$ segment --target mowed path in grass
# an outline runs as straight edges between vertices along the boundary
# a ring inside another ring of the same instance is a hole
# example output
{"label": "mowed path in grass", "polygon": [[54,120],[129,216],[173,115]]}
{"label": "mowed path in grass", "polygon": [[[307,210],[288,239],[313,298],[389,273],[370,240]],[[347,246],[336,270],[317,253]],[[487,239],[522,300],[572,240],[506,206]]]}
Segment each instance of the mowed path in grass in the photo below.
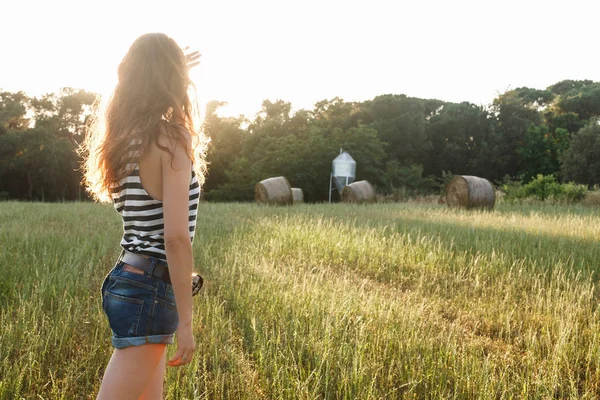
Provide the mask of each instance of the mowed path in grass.
{"label": "mowed path in grass", "polygon": [[[169,399],[421,399],[596,398],[600,392],[600,324],[598,318],[598,271],[600,267],[600,212],[590,208],[552,206],[534,207],[501,205],[493,212],[470,212],[423,204],[349,205],[306,205],[283,208],[260,207],[248,204],[200,204],[197,233],[194,245],[195,269],[206,278],[206,286],[194,300],[197,350],[191,366],[169,370],[165,396]],[[0,211],[0,398],[94,398],[111,351],[109,328],[101,309],[99,286],[118,256],[122,222],[109,204],[52,204],[1,202]]]}

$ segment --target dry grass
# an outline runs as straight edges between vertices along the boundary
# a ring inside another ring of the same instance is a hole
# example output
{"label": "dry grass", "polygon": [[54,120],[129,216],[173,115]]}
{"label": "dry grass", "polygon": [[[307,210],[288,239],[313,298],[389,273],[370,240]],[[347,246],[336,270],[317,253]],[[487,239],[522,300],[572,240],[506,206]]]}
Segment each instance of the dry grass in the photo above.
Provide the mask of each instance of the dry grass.
{"label": "dry grass", "polygon": [[[426,204],[338,205],[302,205],[292,208],[268,208],[240,204],[218,205],[202,203],[199,210],[198,231],[194,245],[196,267],[206,278],[206,286],[195,302],[197,351],[192,367],[169,371],[165,398],[232,399],[474,399],[550,398],[594,399],[600,391],[600,330],[597,305],[600,216],[596,209],[583,207],[499,205],[493,212],[470,212]],[[99,285],[119,252],[120,218],[110,207],[91,204],[0,203],[0,265],[3,277],[0,284],[0,398],[93,398],[110,353],[108,327],[100,308]]]}
{"label": "dry grass", "polygon": [[587,192],[582,203],[584,205],[589,206],[593,206],[595,207],[600,206],[600,190],[594,190],[596,191],[591,191]]}

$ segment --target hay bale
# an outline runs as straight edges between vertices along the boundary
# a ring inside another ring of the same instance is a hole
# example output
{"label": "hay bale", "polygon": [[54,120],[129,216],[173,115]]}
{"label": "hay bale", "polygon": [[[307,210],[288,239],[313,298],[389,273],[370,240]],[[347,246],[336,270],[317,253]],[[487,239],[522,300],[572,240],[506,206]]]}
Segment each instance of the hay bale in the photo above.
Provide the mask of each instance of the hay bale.
{"label": "hay bale", "polygon": [[449,183],[446,189],[446,202],[449,207],[463,207],[468,209],[473,208],[485,208],[492,209],[495,204],[495,190],[493,185],[486,179],[473,176],[463,176],[459,175],[454,177]]}
{"label": "hay bale", "polygon": [[298,204],[303,203],[303,192],[301,188],[292,188],[291,191],[292,189],[293,204]]}
{"label": "hay bale", "polygon": [[282,176],[278,177],[274,177],[266,179],[256,184],[255,189],[255,199],[258,204],[280,205],[291,205],[293,202],[292,190],[288,181],[285,177]]}
{"label": "hay bale", "polygon": [[376,201],[375,191],[372,185],[368,181],[364,180],[352,183],[344,187],[341,194],[341,198],[342,202],[351,203],[371,203]]}

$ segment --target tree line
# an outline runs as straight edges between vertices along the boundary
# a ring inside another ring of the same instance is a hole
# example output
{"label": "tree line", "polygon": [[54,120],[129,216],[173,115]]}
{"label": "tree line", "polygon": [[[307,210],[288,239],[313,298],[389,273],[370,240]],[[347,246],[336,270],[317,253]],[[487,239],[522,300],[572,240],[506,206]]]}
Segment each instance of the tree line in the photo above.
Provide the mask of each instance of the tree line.
{"label": "tree line", "polygon": [[[498,183],[508,180],[528,182],[538,175],[551,175],[564,182],[575,182],[591,186],[600,184],[600,83],[587,80],[564,80],[545,89],[519,88],[502,93],[488,106],[388,94],[363,102],[348,102],[338,98],[320,101],[310,110],[303,109],[293,112],[290,102],[265,100],[254,118],[219,116],[219,108],[227,103],[214,101],[207,105],[203,129],[211,139],[208,153],[209,171],[203,191],[206,199],[213,201],[248,201],[253,199],[254,185],[263,178],[285,175],[293,186],[303,188],[306,201],[323,201],[327,199],[331,163],[342,147],[357,161],[357,180],[368,179],[380,193],[387,194],[400,190],[415,194],[437,192],[448,174],[476,175]],[[57,93],[31,98],[22,92],[0,92],[0,198],[52,201],[59,200],[82,200],[88,198],[80,184],[79,160],[75,150],[84,137],[96,95],[87,91],[67,88]]]}

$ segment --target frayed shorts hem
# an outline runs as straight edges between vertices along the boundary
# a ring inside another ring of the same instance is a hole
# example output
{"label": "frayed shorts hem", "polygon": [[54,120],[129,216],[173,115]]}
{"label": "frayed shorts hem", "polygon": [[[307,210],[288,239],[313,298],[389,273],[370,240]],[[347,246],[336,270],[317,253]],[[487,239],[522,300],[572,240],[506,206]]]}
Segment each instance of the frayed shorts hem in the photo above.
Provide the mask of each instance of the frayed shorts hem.
{"label": "frayed shorts hem", "polygon": [[117,337],[113,336],[111,341],[114,348],[119,349],[135,346],[139,346],[147,344],[172,344],[174,341],[174,334],[165,334],[161,335],[140,336],[136,337]]}

